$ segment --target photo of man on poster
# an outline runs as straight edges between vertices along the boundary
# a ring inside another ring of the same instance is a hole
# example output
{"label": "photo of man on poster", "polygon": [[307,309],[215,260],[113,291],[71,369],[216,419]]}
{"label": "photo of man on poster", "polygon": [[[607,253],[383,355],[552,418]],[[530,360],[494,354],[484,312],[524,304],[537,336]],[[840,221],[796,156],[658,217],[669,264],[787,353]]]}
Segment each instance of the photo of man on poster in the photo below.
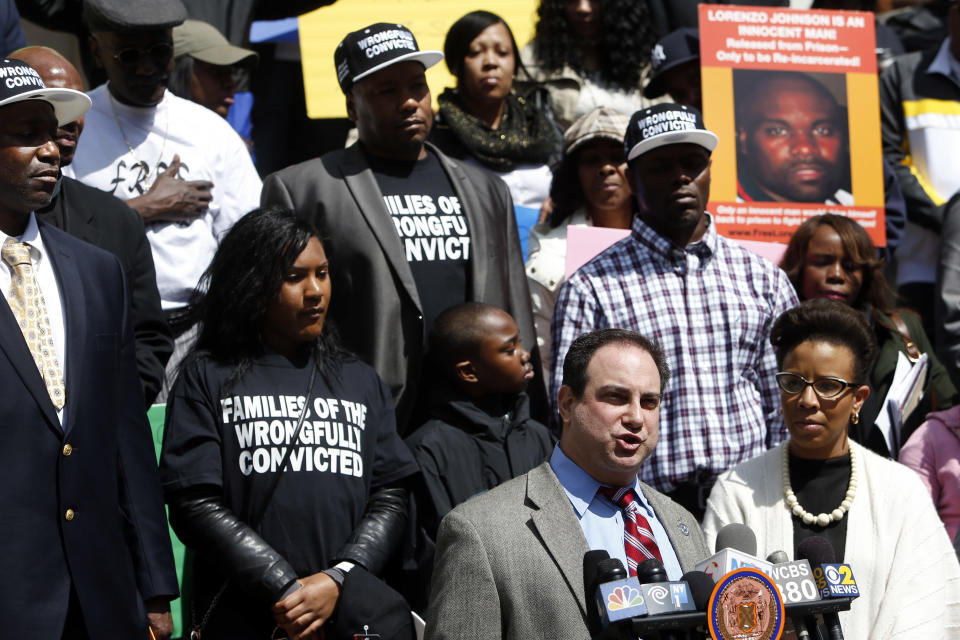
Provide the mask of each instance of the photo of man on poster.
{"label": "photo of man on poster", "polygon": [[849,206],[855,204],[850,189],[850,161],[846,106],[838,102],[837,95],[846,97],[844,75],[752,70],[734,70],[734,83],[738,181],[737,200],[741,202],[781,202],[820,203]]}

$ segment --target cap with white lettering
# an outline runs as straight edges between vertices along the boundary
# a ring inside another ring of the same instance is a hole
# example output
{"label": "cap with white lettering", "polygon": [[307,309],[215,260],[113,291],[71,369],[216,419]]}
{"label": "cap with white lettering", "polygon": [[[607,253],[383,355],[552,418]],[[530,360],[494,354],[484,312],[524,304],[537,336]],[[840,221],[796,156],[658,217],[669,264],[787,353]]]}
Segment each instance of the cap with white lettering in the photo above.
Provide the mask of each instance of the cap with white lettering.
{"label": "cap with white lettering", "polygon": [[624,142],[628,162],[652,150],[666,145],[692,143],[700,146],[711,152],[716,148],[718,141],[717,135],[706,129],[700,112],[693,107],[671,103],[661,103],[636,112],[631,117]]}
{"label": "cap with white lettering", "polygon": [[4,58],[0,63],[0,107],[29,100],[42,100],[48,102],[53,108],[59,125],[67,124],[81,117],[91,108],[91,100],[87,95],[79,91],[61,88],[46,88],[38,73],[25,62],[15,59]]}
{"label": "cap with white lettering", "polygon": [[420,51],[412,32],[401,24],[376,23],[360,30],[349,33],[339,44],[335,52],[334,60],[339,84],[344,93],[348,92],[355,82],[389,66],[403,61],[418,61],[427,69],[444,59],[440,51]]}

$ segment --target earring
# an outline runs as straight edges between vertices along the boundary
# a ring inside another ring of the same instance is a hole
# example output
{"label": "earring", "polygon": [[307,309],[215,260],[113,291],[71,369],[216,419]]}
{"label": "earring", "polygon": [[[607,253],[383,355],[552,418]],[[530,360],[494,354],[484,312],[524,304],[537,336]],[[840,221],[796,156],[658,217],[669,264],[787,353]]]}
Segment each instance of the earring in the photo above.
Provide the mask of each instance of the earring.
{"label": "earring", "polygon": [[854,412],[851,417],[851,423],[855,425],[859,423],[860,420],[858,412]]}

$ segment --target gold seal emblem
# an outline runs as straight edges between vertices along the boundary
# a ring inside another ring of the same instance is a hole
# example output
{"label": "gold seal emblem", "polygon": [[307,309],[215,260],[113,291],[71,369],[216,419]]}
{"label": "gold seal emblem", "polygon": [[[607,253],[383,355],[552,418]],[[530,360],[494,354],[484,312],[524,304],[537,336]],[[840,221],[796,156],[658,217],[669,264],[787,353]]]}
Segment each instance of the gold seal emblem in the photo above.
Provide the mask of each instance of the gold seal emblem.
{"label": "gold seal emblem", "polygon": [[784,627],[784,609],[781,595],[771,578],[760,570],[745,568],[733,571],[722,577],[715,587],[710,599],[708,609],[708,625],[712,640],[780,640]]}

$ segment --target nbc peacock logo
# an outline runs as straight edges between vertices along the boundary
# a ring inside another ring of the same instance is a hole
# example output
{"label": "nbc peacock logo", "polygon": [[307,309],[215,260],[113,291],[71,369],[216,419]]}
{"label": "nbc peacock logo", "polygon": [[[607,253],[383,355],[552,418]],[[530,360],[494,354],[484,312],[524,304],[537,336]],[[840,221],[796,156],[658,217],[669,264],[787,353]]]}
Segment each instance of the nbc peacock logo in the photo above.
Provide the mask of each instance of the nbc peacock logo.
{"label": "nbc peacock logo", "polygon": [[615,611],[635,606],[643,605],[644,601],[640,591],[630,586],[620,586],[613,590],[608,596],[608,607],[610,611]]}

